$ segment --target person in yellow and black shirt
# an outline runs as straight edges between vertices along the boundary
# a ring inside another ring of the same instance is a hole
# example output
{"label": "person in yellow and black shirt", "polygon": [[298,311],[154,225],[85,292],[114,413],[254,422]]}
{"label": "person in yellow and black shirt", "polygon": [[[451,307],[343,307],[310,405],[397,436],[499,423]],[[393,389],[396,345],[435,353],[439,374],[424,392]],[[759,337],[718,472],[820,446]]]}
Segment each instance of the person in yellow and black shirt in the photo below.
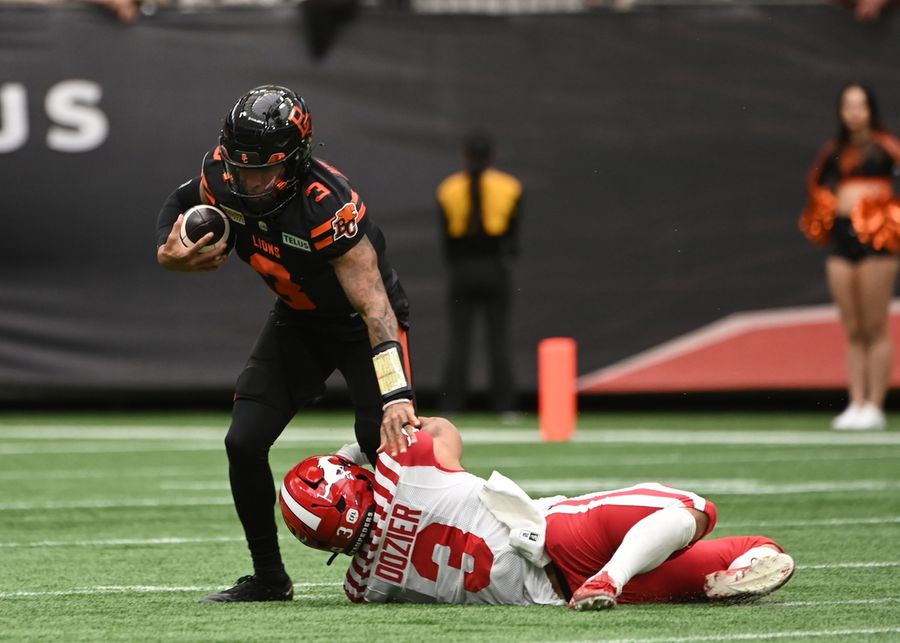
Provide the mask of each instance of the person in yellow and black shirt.
{"label": "person in yellow and black shirt", "polygon": [[468,365],[474,318],[480,313],[485,317],[487,350],[490,358],[492,408],[499,414],[515,411],[515,389],[510,357],[509,332],[512,291],[512,265],[517,253],[517,230],[523,189],[519,180],[490,166],[494,155],[493,142],[487,134],[475,131],[465,136],[463,148],[465,169],[444,179],[436,189],[445,254],[449,269],[449,317],[451,328],[442,407],[446,412],[457,412],[465,409]]}

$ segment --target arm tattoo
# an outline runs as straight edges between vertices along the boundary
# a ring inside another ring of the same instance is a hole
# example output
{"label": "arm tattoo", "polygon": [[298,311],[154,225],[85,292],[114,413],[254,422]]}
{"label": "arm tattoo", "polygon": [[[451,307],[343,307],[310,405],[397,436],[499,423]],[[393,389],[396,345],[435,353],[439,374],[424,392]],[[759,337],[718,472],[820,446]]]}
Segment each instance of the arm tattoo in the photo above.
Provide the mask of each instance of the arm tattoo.
{"label": "arm tattoo", "polygon": [[376,253],[368,239],[364,238],[353,248],[343,255],[335,259],[331,263],[346,295],[354,308],[361,315],[367,326],[370,342],[373,347],[387,340],[397,340],[398,336],[397,323],[383,284],[381,275],[378,269]]}

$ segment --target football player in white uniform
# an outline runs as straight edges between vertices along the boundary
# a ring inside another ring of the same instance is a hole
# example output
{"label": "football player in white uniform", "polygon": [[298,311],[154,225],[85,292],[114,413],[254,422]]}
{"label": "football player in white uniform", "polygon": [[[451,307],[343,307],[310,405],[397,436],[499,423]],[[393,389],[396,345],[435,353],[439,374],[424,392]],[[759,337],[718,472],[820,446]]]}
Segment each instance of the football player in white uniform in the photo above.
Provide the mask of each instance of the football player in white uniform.
{"label": "football player in white uniform", "polygon": [[495,472],[488,481],[466,472],[461,465],[462,440],[457,429],[444,418],[422,418],[421,430],[409,429],[408,449],[402,453],[380,452],[374,473],[355,463],[352,450],[304,459],[287,474],[279,496],[282,513],[291,532],[309,547],[353,556],[343,587],[353,602],[474,603],[521,605],[544,604],[566,605],[577,610],[606,609],[620,603],[675,602],[717,599],[750,600],[774,591],[791,577],[795,563],[776,542],[761,535],[699,540],[713,529],[716,519],[715,504],[695,494],[653,482],[571,498],[530,499],[516,484]]}

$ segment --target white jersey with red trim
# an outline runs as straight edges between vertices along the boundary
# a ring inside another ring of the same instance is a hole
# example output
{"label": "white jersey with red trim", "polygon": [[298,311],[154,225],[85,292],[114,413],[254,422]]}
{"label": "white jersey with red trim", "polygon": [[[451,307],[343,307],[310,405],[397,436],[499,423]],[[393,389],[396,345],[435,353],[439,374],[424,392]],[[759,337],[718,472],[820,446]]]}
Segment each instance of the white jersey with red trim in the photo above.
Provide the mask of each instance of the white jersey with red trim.
{"label": "white jersey with red trim", "polygon": [[380,453],[376,468],[375,496],[376,502],[376,521],[369,540],[354,557],[345,578],[344,589],[353,602],[466,603],[505,604],[510,605],[563,604],[554,591],[543,569],[528,562],[509,546],[509,530],[489,512],[478,497],[486,481],[465,471],[443,469],[434,458],[432,437],[425,432],[417,432],[417,440],[406,453],[394,457]]}

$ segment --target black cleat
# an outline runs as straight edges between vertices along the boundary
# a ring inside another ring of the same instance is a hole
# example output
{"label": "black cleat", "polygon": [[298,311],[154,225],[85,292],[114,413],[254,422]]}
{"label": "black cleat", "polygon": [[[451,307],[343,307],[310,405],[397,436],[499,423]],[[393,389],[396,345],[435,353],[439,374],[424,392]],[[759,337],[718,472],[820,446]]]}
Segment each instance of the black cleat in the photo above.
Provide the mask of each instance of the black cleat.
{"label": "black cleat", "polygon": [[207,596],[199,602],[204,603],[235,602],[270,601],[289,601],[293,599],[293,583],[288,577],[282,582],[274,585],[263,582],[255,576],[249,575],[238,579],[235,586]]}

